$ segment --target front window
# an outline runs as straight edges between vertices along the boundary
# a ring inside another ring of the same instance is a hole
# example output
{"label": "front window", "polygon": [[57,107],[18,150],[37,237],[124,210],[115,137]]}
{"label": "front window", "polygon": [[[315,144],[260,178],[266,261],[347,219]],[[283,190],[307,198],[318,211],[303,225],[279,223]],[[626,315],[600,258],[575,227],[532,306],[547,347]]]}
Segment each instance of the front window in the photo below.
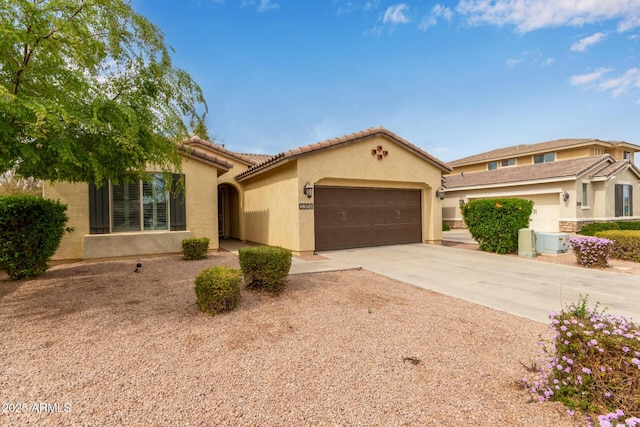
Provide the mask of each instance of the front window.
{"label": "front window", "polygon": [[163,230],[168,230],[168,192],[161,174],[152,174],[150,182],[125,183],[118,185],[112,185],[112,232]]}
{"label": "front window", "polygon": [[630,163],[631,159],[631,152],[627,151],[623,151],[623,159],[629,161]]}
{"label": "front window", "polygon": [[615,217],[626,216],[633,216],[633,205],[632,186],[625,184],[615,184]]}
{"label": "front window", "polygon": [[510,158],[512,159],[506,159],[501,161],[501,167],[505,167],[514,166],[516,165],[516,161],[515,158]]}
{"label": "front window", "polygon": [[555,162],[555,153],[545,153],[543,154],[534,155],[534,163],[538,164],[539,163]]}
{"label": "front window", "polygon": [[487,169],[490,170],[494,170],[498,168],[498,162],[496,161],[492,161],[487,163]]}
{"label": "front window", "polygon": [[588,206],[588,183],[582,183],[582,201],[581,205],[584,207]]}
{"label": "front window", "polygon": [[168,225],[167,217],[168,215],[168,190],[164,180],[160,174],[154,174],[151,181],[142,183],[143,190],[142,192],[143,212],[144,230],[168,230]]}
{"label": "front window", "polygon": [[108,234],[114,232],[134,232],[159,230],[182,231],[186,230],[185,180],[183,175],[173,174],[172,179],[166,182],[161,174],[151,174],[150,180],[146,182],[140,181],[115,185],[106,181],[99,187],[94,184],[89,184],[89,218],[91,234]]}

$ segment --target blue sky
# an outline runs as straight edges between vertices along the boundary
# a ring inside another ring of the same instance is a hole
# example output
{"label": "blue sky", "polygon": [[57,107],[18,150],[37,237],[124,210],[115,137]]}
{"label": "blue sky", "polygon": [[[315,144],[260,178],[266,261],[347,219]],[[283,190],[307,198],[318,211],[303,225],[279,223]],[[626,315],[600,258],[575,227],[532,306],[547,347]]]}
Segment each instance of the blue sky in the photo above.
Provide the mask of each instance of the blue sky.
{"label": "blue sky", "polygon": [[166,43],[175,49],[174,65],[187,71],[203,88],[209,107],[208,125],[212,138],[234,151],[272,154],[379,125],[394,132],[442,160],[449,161],[504,146],[533,143],[560,138],[591,138],[626,141],[640,145],[640,0],[467,0],[432,2],[428,1],[262,0],[132,0],[133,8],[164,31]]}

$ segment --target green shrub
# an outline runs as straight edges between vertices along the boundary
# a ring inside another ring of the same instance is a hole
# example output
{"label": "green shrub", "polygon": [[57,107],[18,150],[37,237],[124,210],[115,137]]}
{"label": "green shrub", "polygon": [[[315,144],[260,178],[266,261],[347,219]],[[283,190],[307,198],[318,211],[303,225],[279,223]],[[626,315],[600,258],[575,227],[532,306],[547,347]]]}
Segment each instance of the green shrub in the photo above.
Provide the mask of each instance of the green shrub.
{"label": "green shrub", "polygon": [[542,401],[548,400],[561,402],[567,406],[571,414],[581,413],[593,420],[596,416],[600,426],[621,425],[627,426],[638,425],[640,414],[640,338],[640,326],[621,316],[606,315],[596,307],[591,310],[587,305],[587,298],[582,296],[577,304],[572,304],[559,313],[551,313],[550,317],[553,339],[540,341],[544,358],[533,380],[523,379],[526,387]]}
{"label": "green shrub", "polygon": [[451,229],[451,228],[448,223],[443,222],[442,225],[442,231],[450,231]]}
{"label": "green shrub", "polygon": [[584,235],[591,236],[595,236],[598,232],[610,230],[640,230],[640,221],[615,221],[613,222],[609,222],[593,223],[585,225],[580,229],[579,234]]}
{"label": "green shrub", "polygon": [[209,247],[210,239],[205,237],[203,238],[188,238],[182,240],[182,246],[184,258],[188,260],[197,260],[206,259]]}
{"label": "green shrub", "polygon": [[634,230],[611,230],[607,231],[601,231],[596,233],[597,237],[608,239],[613,241],[613,245],[611,257],[631,261],[640,262],[640,231]]}
{"label": "green shrub", "polygon": [[472,236],[479,244],[480,250],[501,254],[518,252],[518,230],[528,227],[533,207],[533,202],[528,200],[509,198],[500,199],[491,199],[473,200],[461,206],[462,217]]}
{"label": "green shrub", "polygon": [[195,291],[197,303],[201,311],[213,315],[220,312],[233,310],[240,303],[240,285],[242,278],[241,271],[238,269],[220,266],[204,269],[195,279]]}
{"label": "green shrub", "polygon": [[248,287],[273,292],[279,291],[284,284],[284,280],[288,274],[291,266],[291,251],[285,248],[268,246],[254,246],[256,247],[241,248],[239,251],[239,260],[241,269]]}
{"label": "green shrub", "polygon": [[15,195],[11,196],[0,196],[0,267],[8,273],[9,277],[16,280],[33,278],[43,274],[49,267],[48,262],[58,248],[65,231],[65,225],[68,219],[66,212],[67,206],[56,201],[28,195]]}

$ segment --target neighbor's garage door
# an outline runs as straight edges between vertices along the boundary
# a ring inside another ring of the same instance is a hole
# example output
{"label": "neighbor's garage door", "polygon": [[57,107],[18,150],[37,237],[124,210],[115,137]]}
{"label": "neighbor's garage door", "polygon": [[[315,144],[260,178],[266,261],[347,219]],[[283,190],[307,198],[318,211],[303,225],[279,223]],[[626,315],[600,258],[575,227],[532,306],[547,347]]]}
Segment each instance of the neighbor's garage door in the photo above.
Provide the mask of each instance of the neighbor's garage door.
{"label": "neighbor's garage door", "polygon": [[422,238],[421,207],[421,190],[336,187],[321,187],[315,186],[314,191],[315,245],[317,250],[325,250],[420,242]]}
{"label": "neighbor's garage door", "polygon": [[559,223],[560,209],[559,205],[560,196],[557,194],[544,194],[542,195],[537,195],[523,196],[522,198],[528,199],[534,202],[529,228],[535,231],[546,232],[559,232]]}

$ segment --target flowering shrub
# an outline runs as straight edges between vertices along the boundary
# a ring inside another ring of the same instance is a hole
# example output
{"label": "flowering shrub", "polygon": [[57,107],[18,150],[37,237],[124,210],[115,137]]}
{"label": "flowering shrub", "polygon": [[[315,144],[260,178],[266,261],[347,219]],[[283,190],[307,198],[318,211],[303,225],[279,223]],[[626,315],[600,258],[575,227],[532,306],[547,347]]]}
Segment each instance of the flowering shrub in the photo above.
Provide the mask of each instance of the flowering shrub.
{"label": "flowering shrub", "polygon": [[587,297],[581,297],[579,303],[570,305],[560,313],[550,313],[551,327],[554,334],[554,340],[540,340],[543,362],[535,380],[522,379],[527,389],[538,397],[540,401],[548,400],[561,402],[566,405],[571,415],[575,415],[576,411],[586,415],[592,427],[596,421],[600,427],[619,426],[640,426],[640,326],[623,317],[605,315],[604,310],[599,312],[597,306],[593,309],[587,309]]}
{"label": "flowering shrub", "polygon": [[570,239],[570,244],[576,255],[578,263],[586,267],[607,267],[613,248],[613,241],[607,239],[595,237],[579,237]]}

